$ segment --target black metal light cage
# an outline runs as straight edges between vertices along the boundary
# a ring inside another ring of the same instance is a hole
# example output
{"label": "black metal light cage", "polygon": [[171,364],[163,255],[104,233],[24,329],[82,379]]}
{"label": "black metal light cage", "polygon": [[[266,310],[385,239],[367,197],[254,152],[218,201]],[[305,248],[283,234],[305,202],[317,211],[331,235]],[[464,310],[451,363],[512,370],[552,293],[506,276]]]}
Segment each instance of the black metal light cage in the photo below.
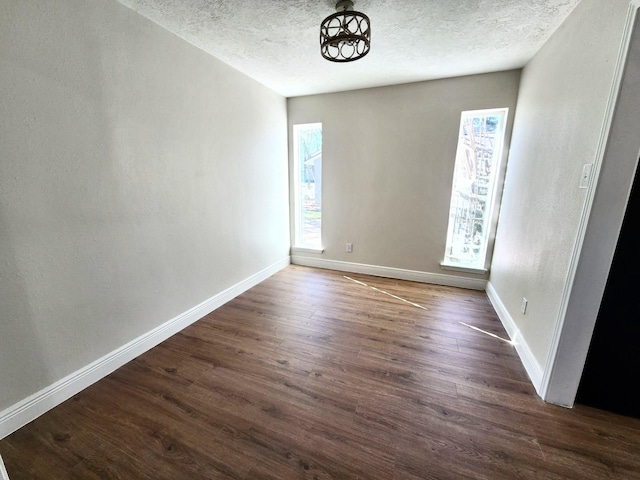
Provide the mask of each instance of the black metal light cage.
{"label": "black metal light cage", "polygon": [[365,56],[370,50],[371,27],[369,18],[365,14],[355,11],[350,10],[335,13],[325,18],[321,24],[320,31],[320,36],[321,54],[325,59],[335,62],[348,62],[356,60]]}

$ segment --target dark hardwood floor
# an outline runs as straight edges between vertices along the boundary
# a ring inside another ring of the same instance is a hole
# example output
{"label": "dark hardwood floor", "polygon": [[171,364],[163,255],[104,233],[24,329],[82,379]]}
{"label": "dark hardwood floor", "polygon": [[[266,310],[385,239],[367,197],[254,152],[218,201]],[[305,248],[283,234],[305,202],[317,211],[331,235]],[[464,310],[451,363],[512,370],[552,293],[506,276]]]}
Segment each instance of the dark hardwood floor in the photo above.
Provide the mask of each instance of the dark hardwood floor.
{"label": "dark hardwood floor", "polygon": [[389,479],[640,479],[640,421],[580,406],[570,410],[540,401],[484,292],[466,290],[290,266],[3,440],[0,449],[11,479]]}

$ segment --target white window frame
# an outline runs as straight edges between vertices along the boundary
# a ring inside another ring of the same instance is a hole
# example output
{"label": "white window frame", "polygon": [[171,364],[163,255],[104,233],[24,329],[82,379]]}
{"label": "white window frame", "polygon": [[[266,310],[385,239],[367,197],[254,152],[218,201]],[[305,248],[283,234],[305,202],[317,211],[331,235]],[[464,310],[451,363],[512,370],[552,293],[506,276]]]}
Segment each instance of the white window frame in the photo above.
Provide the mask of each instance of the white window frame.
{"label": "white window frame", "polygon": [[[500,108],[466,111],[461,112],[460,123],[454,173],[452,181],[452,191],[450,203],[444,259],[440,266],[444,269],[456,270],[466,272],[483,274],[487,272],[486,265],[489,244],[495,227],[493,220],[497,191],[498,180],[501,175],[504,149],[509,108]],[[449,253],[452,247],[454,224],[454,215],[453,211],[457,201],[456,181],[462,159],[464,154],[464,145],[463,141],[464,123],[468,118],[496,116],[504,115],[496,134],[501,140],[494,145],[492,165],[491,180],[489,184],[483,222],[483,234],[484,240],[480,246],[480,251],[477,257],[477,261],[473,263],[453,260]]]}
{"label": "white window frame", "polygon": [[297,124],[293,125],[293,179],[294,195],[293,224],[294,228],[293,237],[293,245],[292,249],[297,253],[322,253],[324,250],[322,246],[322,219],[320,226],[320,242],[317,244],[306,244],[301,240],[303,239],[302,230],[304,225],[301,198],[300,172],[299,145],[299,131],[303,129],[322,128],[322,122],[314,122],[316,123]]}

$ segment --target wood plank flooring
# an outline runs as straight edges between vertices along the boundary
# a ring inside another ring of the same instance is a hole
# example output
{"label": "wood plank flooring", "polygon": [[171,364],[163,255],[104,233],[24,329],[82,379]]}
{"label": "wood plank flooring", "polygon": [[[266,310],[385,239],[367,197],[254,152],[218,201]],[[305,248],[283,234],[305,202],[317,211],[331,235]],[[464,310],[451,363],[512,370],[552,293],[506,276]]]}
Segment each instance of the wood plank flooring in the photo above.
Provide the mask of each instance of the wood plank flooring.
{"label": "wood plank flooring", "polygon": [[0,442],[0,451],[12,480],[32,479],[374,479],[379,480],[458,479],[640,479],[640,421],[580,406],[570,410],[547,404],[538,398],[485,293],[295,266],[291,265]]}

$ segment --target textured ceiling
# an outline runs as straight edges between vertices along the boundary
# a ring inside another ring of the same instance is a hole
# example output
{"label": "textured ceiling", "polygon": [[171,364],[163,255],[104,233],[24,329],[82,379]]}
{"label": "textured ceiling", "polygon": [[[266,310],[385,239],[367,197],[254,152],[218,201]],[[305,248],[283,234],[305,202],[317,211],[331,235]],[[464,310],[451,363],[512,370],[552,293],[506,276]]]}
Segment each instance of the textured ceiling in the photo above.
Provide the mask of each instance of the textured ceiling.
{"label": "textured ceiling", "polygon": [[355,9],[368,15],[371,20],[371,51],[366,57],[351,63],[336,64],[322,59],[319,50],[319,25],[324,18],[335,11],[335,0],[117,0],[191,43],[283,95],[288,97],[410,82],[520,68],[529,60],[581,0],[355,0]]}

